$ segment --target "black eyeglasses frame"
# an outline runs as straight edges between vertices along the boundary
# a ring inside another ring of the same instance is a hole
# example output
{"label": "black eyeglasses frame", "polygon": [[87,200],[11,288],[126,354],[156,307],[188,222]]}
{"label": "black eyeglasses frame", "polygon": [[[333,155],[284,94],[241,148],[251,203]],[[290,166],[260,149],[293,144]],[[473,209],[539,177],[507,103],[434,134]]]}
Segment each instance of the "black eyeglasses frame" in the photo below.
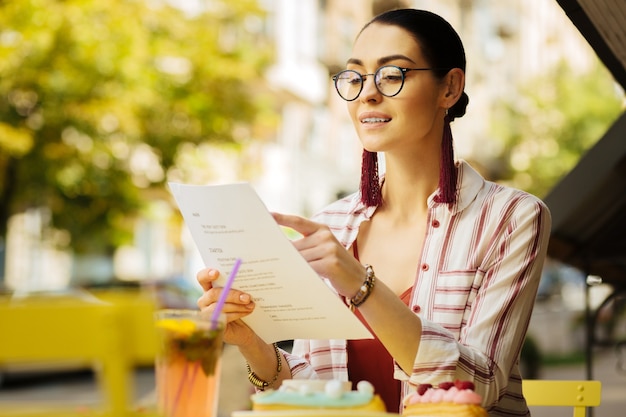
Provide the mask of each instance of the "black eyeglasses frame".
{"label": "black eyeglasses frame", "polygon": [[[397,95],[402,91],[406,77],[406,73],[412,71],[449,71],[449,68],[414,68],[402,67],[395,65],[383,65],[374,72],[376,73],[362,74],[355,70],[346,69],[339,72],[332,76],[335,88],[339,96],[344,100],[350,102],[355,100],[360,96],[367,76],[374,76],[375,86],[379,93],[386,97],[393,97]],[[382,92],[379,86],[376,82],[376,77],[383,68],[389,68],[390,66],[399,70],[402,76],[401,85],[396,93],[389,95]],[[358,92],[353,99],[346,99],[339,90],[338,83],[340,75],[349,72],[357,74],[360,80],[360,87]]]}

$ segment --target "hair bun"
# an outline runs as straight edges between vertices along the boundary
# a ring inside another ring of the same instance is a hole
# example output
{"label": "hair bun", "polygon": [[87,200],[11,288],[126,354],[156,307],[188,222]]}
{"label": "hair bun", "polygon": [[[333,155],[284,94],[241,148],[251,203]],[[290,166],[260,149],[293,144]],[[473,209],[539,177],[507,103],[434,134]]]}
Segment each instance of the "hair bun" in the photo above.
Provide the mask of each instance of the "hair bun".
{"label": "hair bun", "polygon": [[469,97],[464,91],[461,96],[453,106],[448,109],[448,116],[450,117],[450,121],[452,121],[456,118],[460,118],[466,113],[466,109],[469,102]]}

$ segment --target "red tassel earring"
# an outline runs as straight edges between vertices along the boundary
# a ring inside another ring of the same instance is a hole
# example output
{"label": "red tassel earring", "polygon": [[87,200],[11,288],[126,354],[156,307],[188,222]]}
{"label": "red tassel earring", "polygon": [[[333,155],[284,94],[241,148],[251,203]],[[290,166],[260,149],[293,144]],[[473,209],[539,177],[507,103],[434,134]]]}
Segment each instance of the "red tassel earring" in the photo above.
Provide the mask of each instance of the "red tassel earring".
{"label": "red tassel earring", "polygon": [[379,179],[378,168],[378,156],[376,152],[371,152],[364,149],[362,157],[362,165],[360,186],[361,200],[366,206],[379,206],[382,202],[382,196]]}
{"label": "red tassel earring", "polygon": [[437,196],[435,196],[435,201],[439,203],[445,203],[451,206],[456,202],[457,169],[454,160],[453,141],[450,124],[451,120],[446,111],[444,119],[444,127],[441,148],[441,157],[439,183],[439,192]]}

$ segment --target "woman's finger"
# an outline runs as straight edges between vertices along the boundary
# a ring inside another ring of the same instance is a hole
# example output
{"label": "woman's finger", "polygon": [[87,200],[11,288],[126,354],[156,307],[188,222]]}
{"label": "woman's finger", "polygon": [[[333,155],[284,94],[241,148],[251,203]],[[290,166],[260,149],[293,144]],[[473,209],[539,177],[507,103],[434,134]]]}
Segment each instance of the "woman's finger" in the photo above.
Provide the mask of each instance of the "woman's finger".
{"label": "woman's finger", "polygon": [[[254,303],[250,294],[235,289],[231,289],[227,295],[224,304],[224,310],[225,312],[237,310],[244,311],[248,311],[254,308]],[[198,299],[197,304],[200,309],[209,309],[212,311],[215,307],[223,290],[221,287],[215,287],[204,292]]]}
{"label": "woman's finger", "polygon": [[275,220],[279,225],[291,228],[305,236],[308,236],[320,230],[323,226],[318,223],[312,221],[299,216],[283,214],[273,212],[272,215]]}
{"label": "woman's finger", "polygon": [[210,290],[213,286],[213,282],[219,278],[220,274],[218,270],[210,268],[204,268],[197,273],[196,278],[199,283],[204,291]]}

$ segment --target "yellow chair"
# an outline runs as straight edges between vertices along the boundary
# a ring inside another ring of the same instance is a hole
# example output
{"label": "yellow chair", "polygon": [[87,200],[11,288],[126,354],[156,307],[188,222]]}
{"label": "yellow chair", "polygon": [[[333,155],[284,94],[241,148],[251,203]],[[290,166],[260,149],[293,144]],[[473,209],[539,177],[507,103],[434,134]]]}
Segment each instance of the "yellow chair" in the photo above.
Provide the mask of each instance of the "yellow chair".
{"label": "yellow chair", "polygon": [[49,366],[53,364],[74,363],[93,367],[96,371],[99,390],[102,394],[102,403],[94,408],[90,406],[30,404],[0,404],[0,416],[81,416],[116,417],[123,416],[129,412],[132,395],[131,368],[122,341],[124,335],[121,324],[122,318],[118,307],[95,300],[64,296],[45,296],[14,300],[0,299],[0,366],[23,364]]}
{"label": "yellow chair", "polygon": [[88,291],[96,298],[119,308],[123,317],[121,325],[124,332],[123,342],[125,350],[130,357],[131,365],[153,367],[157,348],[157,337],[154,325],[154,313],[158,308],[158,303],[154,295],[141,289],[129,288],[120,289],[97,289]]}
{"label": "yellow chair", "polygon": [[573,417],[585,417],[587,407],[591,407],[598,406],[601,401],[601,381],[592,380],[523,380],[522,385],[524,395],[529,406],[568,406],[573,407]]}

